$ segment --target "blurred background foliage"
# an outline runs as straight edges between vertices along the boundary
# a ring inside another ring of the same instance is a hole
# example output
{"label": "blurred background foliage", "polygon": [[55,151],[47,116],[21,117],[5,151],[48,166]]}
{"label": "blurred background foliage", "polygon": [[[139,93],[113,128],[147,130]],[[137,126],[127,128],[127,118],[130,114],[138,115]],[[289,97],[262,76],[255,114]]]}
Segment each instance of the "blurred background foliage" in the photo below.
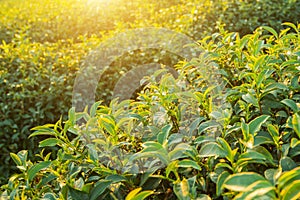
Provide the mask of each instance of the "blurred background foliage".
{"label": "blurred background foliage", "polygon": [[[186,34],[197,41],[218,31],[218,24],[224,24],[225,30],[238,32],[242,35],[246,35],[262,25],[271,26],[277,30],[282,29],[281,22],[288,22],[297,23],[300,15],[300,1],[294,0],[281,0],[277,1],[259,0],[248,0],[244,1],[238,0],[169,0],[165,1],[147,0],[112,0],[106,1],[72,0],[0,0],[0,146],[1,150],[0,157],[1,185],[6,182],[7,177],[15,170],[10,159],[9,152],[17,152],[23,149],[29,149],[29,155],[33,155],[37,149],[37,139],[27,138],[32,127],[47,123],[53,123],[61,117],[61,113],[64,119],[71,105],[73,83],[82,60],[90,51],[94,49],[105,39],[122,30],[140,27],[163,27]],[[112,71],[120,71],[121,67],[125,68],[133,63],[139,63],[144,62],[144,58],[139,52],[133,55],[123,55],[123,62],[112,63],[111,77],[99,86],[98,91],[103,91],[99,97],[105,101],[109,101],[111,94],[111,90],[108,85],[118,79],[121,74]],[[167,60],[171,63],[163,63],[172,65],[178,61],[178,56],[167,58],[158,58],[156,62]],[[146,53],[146,55],[160,56],[160,50]]]}

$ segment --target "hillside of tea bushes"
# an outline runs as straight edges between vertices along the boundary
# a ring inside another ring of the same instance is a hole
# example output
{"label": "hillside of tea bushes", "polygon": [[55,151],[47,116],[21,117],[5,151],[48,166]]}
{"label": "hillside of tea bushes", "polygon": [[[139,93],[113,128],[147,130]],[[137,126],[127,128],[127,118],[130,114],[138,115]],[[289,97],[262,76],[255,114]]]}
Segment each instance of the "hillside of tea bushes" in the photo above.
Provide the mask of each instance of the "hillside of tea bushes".
{"label": "hillside of tea bushes", "polygon": [[[1,180],[3,198],[18,199],[202,199],[255,199],[299,199],[300,174],[299,163],[300,134],[299,91],[300,34],[297,18],[300,11],[298,1],[281,1],[274,3],[262,0],[258,1],[172,1],[158,2],[149,0],[126,3],[120,0],[99,4],[92,1],[21,1],[3,0],[0,5],[1,18],[0,25],[0,81],[1,89],[0,112]],[[96,97],[99,102],[82,112],[71,109],[74,80],[82,62],[88,53],[119,32],[129,29],[149,26],[166,28],[182,33],[198,41],[196,48],[202,53],[189,60],[183,60],[170,54],[163,58],[161,49],[124,54],[121,58],[110,65],[110,74],[98,87]],[[142,64],[153,61],[174,67],[179,74],[175,78],[163,69],[145,78],[147,85],[139,91],[135,100],[120,102],[111,99],[112,93],[111,85],[121,78],[119,70],[127,70],[134,63]],[[223,82],[210,82],[216,77]]]}

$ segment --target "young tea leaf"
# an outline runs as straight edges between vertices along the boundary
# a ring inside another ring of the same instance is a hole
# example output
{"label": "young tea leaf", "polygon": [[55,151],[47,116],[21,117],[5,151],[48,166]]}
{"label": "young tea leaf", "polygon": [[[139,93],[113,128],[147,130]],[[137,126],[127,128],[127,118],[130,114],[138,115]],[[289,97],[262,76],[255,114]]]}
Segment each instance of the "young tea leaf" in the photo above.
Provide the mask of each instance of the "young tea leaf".
{"label": "young tea leaf", "polygon": [[152,191],[146,190],[148,191],[143,191],[139,193],[134,197],[130,200],[142,200],[146,199],[146,198],[154,193],[154,191]]}
{"label": "young tea leaf", "polygon": [[184,159],[186,160],[182,160],[178,162],[178,167],[187,168],[195,168],[193,169],[201,170],[201,168],[198,163],[192,160]]}
{"label": "young tea leaf", "polygon": [[105,180],[101,180],[99,181],[95,184],[96,186],[92,189],[90,194],[89,196],[89,200],[95,200],[99,198],[103,193],[110,185],[112,182],[113,181]]}
{"label": "young tea leaf", "polygon": [[10,155],[13,160],[16,164],[17,166],[21,166],[22,165],[22,161],[21,160],[18,156],[17,154],[11,152]]}
{"label": "young tea leaf", "polygon": [[286,187],[291,184],[296,180],[300,180],[300,167],[297,167],[292,170],[284,172],[278,179],[277,183],[280,190],[284,188],[285,187]]}
{"label": "young tea leaf", "polygon": [[285,171],[289,171],[297,167],[297,165],[294,160],[293,160],[289,157],[282,157],[280,160],[280,165],[282,169],[283,173]]}
{"label": "young tea leaf", "polygon": [[252,120],[249,124],[249,130],[250,134],[254,135],[254,134],[258,132],[263,124],[267,121],[270,116],[266,115],[262,115]]}
{"label": "young tea leaf", "polygon": [[186,200],[190,199],[189,196],[189,186],[188,181],[184,178],[182,181],[175,184],[174,184],[173,188],[176,195],[178,199],[182,200]]}
{"label": "young tea leaf", "polygon": [[277,147],[279,144],[279,138],[280,140],[279,136],[279,132],[278,127],[271,124],[267,124],[269,125],[267,127],[268,131],[272,137],[272,138],[276,145]]}
{"label": "young tea leaf", "polygon": [[296,113],[297,114],[294,114],[292,118],[292,122],[293,128],[300,140],[300,114]]}
{"label": "young tea leaf", "polygon": [[268,31],[274,35],[277,40],[278,38],[278,33],[272,28],[268,26],[262,26],[262,28]]}
{"label": "young tea leaf", "polygon": [[172,125],[169,124],[163,127],[161,132],[157,135],[157,139],[159,143],[163,145],[167,140],[169,134],[172,128]]}
{"label": "young tea leaf", "polygon": [[29,181],[32,181],[34,177],[35,177],[37,173],[43,169],[44,169],[50,166],[51,165],[51,161],[44,161],[42,162],[41,162],[32,166],[28,171],[27,174],[28,172],[28,177]]}
{"label": "young tea leaf", "polygon": [[209,157],[214,156],[223,157],[227,156],[227,153],[221,146],[214,142],[211,142],[206,144],[200,149],[199,154],[199,156],[202,157]]}
{"label": "young tea leaf", "polygon": [[234,191],[240,192],[243,191],[243,192],[247,191],[247,187],[256,182],[257,181],[262,181],[266,179],[258,173],[250,172],[243,172],[241,173],[235,174],[228,176],[224,183],[224,187],[227,189]]}
{"label": "young tea leaf", "polygon": [[299,191],[300,185],[300,180],[298,180],[294,181],[294,182],[283,189],[280,194],[282,200],[296,200],[300,198],[300,189]]}
{"label": "young tea leaf", "polygon": [[229,172],[225,171],[223,171],[218,177],[216,187],[216,192],[217,196],[220,196],[223,190],[223,184],[226,179],[230,174]]}
{"label": "young tea leaf", "polygon": [[254,105],[255,107],[259,107],[259,105],[258,101],[252,94],[248,93],[244,95],[242,95],[242,99],[248,103]]}
{"label": "young tea leaf", "polygon": [[55,138],[49,138],[47,139],[46,139],[42,141],[39,143],[39,147],[54,146],[58,145],[63,143],[64,142],[60,140]]}
{"label": "young tea leaf", "polygon": [[129,192],[125,199],[126,200],[131,200],[143,189],[140,187],[138,188],[137,188]]}
{"label": "young tea leaf", "polygon": [[284,104],[287,106],[292,109],[294,113],[295,113],[299,111],[299,107],[297,105],[293,100],[289,99],[285,99],[280,102]]}

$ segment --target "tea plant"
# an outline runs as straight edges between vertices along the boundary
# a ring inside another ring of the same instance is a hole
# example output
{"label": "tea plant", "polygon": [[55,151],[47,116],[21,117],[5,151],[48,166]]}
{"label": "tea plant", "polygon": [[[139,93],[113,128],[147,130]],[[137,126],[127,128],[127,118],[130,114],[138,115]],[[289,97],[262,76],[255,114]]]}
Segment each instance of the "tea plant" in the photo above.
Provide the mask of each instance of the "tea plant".
{"label": "tea plant", "polygon": [[[37,138],[26,139],[30,133],[29,129],[37,125],[47,123],[53,123],[62,115],[66,120],[67,112],[71,105],[71,93],[75,75],[87,53],[113,34],[128,29],[140,27],[164,27],[187,35],[196,40],[202,39],[207,35],[211,35],[217,31],[217,23],[226,23],[225,29],[230,31],[238,31],[242,36],[252,32],[257,27],[263,25],[269,25],[278,31],[282,29],[281,23],[285,21],[296,23],[298,21],[300,1],[295,0],[272,2],[264,0],[254,1],[229,0],[223,1],[198,0],[138,1],[129,1],[117,0],[105,2],[101,4],[96,1],[82,0],[73,1],[69,0],[45,0],[41,1],[33,0],[2,0],[0,6],[0,82],[1,88],[0,99],[0,144],[2,152],[0,156],[0,170],[4,173],[0,174],[0,185],[6,182],[7,176],[16,170],[9,158],[9,152],[15,152],[28,147],[28,155],[31,159],[36,149]],[[153,61],[171,66],[177,63],[180,58],[170,54],[163,55],[159,49],[143,52],[136,52],[125,54],[111,65],[98,88],[97,99],[102,99],[107,105],[111,100],[111,87],[120,77],[121,72],[124,72],[137,64]],[[209,99],[198,90],[198,94],[185,94],[198,103],[204,99],[207,104],[202,106],[209,106]],[[259,104],[254,103],[259,110]],[[245,94],[245,99],[250,96]],[[173,112],[174,118],[178,117]]]}
{"label": "tea plant", "polygon": [[[199,47],[203,52],[199,57],[176,65],[179,77],[174,77],[163,68],[152,75],[144,78],[146,85],[135,100],[122,101],[114,100],[107,106],[99,102],[81,112],[75,112],[74,108],[70,109],[67,121],[60,119],[57,123],[34,127],[31,137],[44,137],[39,145],[42,149],[36,157],[40,160],[30,161],[26,150],[11,155],[19,170],[18,174],[11,176],[7,184],[2,187],[2,197],[12,199],[175,199],[296,199],[300,197],[299,187],[300,181],[299,154],[300,142],[299,71],[299,25],[284,23],[285,28],[278,33],[273,28],[265,26],[257,29],[254,33],[241,37],[236,33],[229,33],[221,28],[220,32],[199,41]],[[57,153],[51,159],[51,152],[47,153],[48,147],[58,147]]]}

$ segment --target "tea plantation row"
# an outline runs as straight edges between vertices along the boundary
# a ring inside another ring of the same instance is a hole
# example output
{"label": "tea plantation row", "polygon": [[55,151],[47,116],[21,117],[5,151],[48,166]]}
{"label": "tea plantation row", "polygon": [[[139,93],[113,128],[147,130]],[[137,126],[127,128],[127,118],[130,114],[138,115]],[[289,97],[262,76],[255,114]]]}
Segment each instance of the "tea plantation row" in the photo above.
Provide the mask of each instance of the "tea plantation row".
{"label": "tea plantation row", "polygon": [[[0,37],[3,42],[0,46],[0,84],[1,88],[0,117],[1,175],[4,184],[13,172],[19,172],[19,169],[11,165],[10,151],[16,153],[23,149],[28,149],[29,156],[32,161],[39,161],[32,156],[39,151],[37,148],[38,142],[48,137],[45,136],[28,138],[32,127],[48,123],[54,123],[62,116],[66,121],[68,111],[71,106],[73,84],[78,70],[87,53],[94,49],[107,38],[111,37],[116,33],[125,29],[149,26],[162,27],[184,33],[196,40],[202,39],[202,51],[210,51],[216,49],[212,57],[205,57],[200,63],[213,60],[221,70],[221,76],[227,80],[227,87],[234,88],[228,96],[226,101],[237,101],[230,104],[236,115],[232,115],[233,119],[242,123],[240,118],[245,118],[246,123],[261,115],[270,115],[276,111],[277,117],[266,119],[278,125],[278,133],[284,134],[283,128],[286,123],[297,133],[292,121],[297,121],[297,110],[299,101],[297,84],[299,81],[298,70],[297,28],[293,28],[280,35],[275,36],[269,41],[263,36],[256,36],[257,41],[248,44],[248,39],[243,39],[238,49],[235,44],[237,37],[232,35],[234,41],[225,44],[221,43],[220,48],[216,46],[221,38],[217,34],[207,40],[206,36],[218,32],[217,24],[226,23],[225,29],[231,31],[238,31],[241,37],[255,30],[258,26],[265,25],[272,26],[278,33],[283,29],[282,22],[288,21],[296,24],[299,16],[299,1],[280,1],[273,3],[264,0],[258,1],[175,1],[158,2],[154,1],[134,1],[127,3],[120,1],[111,2],[103,5],[95,5],[90,1],[25,1],[17,1],[3,0],[0,6],[0,10],[2,17],[0,23]],[[172,65],[178,61],[178,57],[172,57],[162,58],[159,49],[146,53],[146,58],[136,51],[135,55],[127,54],[122,57],[122,70],[127,70],[132,63],[145,63],[158,57],[157,62]],[[105,101],[106,106],[111,99],[111,82],[116,82],[120,77],[120,67],[117,61],[111,65],[111,75],[98,89],[97,99]],[[260,52],[267,55],[257,65],[272,65],[278,71],[266,70],[259,77],[255,77],[257,72],[248,73],[242,71],[250,66],[248,57],[257,57]],[[180,108],[172,118],[172,132],[177,132],[182,122]],[[182,76],[190,76],[189,81],[203,74],[192,69],[181,69]],[[204,105],[199,106],[202,115],[209,119],[211,112],[204,109],[211,103],[206,101]],[[297,140],[290,135],[282,137],[287,145],[293,141],[293,148],[297,148]],[[265,88],[270,77],[284,84],[268,86],[271,88]],[[51,159],[58,159],[56,153],[58,147],[46,150],[52,152]],[[294,65],[286,68],[292,71],[282,72],[274,66],[285,66]],[[198,116],[198,108],[190,108],[191,116]],[[171,103],[167,107],[172,110],[179,105]],[[225,36],[222,32],[225,42],[231,41],[231,36]],[[252,51],[244,54],[246,43]],[[277,150],[267,148],[273,156]],[[192,88],[203,82],[200,78]],[[284,156],[288,156],[289,150],[285,148]],[[206,88],[198,87],[200,94]],[[288,101],[283,99],[292,99],[295,104]],[[150,101],[146,94],[144,101]],[[291,158],[296,162],[297,155]],[[257,86],[254,79],[260,81]],[[283,145],[278,141],[278,148]],[[242,146],[239,153],[243,153]],[[130,191],[125,189],[124,194]],[[266,93],[270,90],[272,94]],[[207,98],[202,97],[201,101]]]}
{"label": "tea plantation row", "polygon": [[[300,195],[299,189],[300,181],[299,153],[300,147],[300,80],[300,26],[285,22],[287,28],[278,33],[270,27],[259,28],[252,34],[240,37],[238,33],[228,33],[221,28],[219,33],[207,37],[199,41],[199,48],[203,53],[191,60],[175,65],[180,75],[176,78],[163,68],[152,75],[145,78],[148,83],[135,100],[119,102],[114,100],[107,106],[97,102],[92,107],[76,113],[74,108],[69,110],[68,119],[64,121],[61,119],[55,123],[36,127],[30,137],[46,137],[38,144],[42,149],[36,157],[39,161],[34,162],[28,159],[28,151],[24,150],[10,154],[20,172],[10,177],[7,185],[2,186],[3,192],[2,197],[14,199],[199,199],[298,199]],[[56,158],[52,159],[51,154],[46,152],[47,148],[57,146]],[[223,81],[211,83],[211,78],[221,77]],[[155,78],[162,74],[160,81]],[[264,30],[270,34],[263,35]]]}

